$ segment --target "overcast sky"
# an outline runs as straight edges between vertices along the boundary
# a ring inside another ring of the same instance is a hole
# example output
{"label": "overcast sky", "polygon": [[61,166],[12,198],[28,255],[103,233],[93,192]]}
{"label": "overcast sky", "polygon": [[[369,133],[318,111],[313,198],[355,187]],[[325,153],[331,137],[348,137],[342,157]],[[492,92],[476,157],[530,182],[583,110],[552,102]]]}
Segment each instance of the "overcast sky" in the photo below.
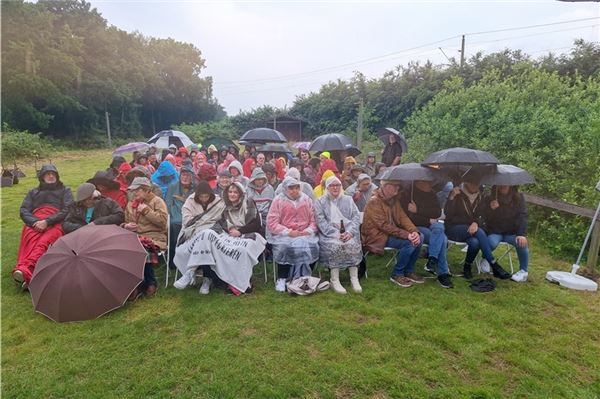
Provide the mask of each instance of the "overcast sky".
{"label": "overcast sky", "polygon": [[[574,40],[580,38],[590,41],[600,41],[600,4],[551,1],[383,1],[376,2],[300,1],[227,2],[223,1],[113,1],[91,0],[92,5],[113,25],[130,32],[138,31],[145,35],[194,43],[206,60],[204,74],[214,78],[214,94],[230,115],[267,104],[279,107],[291,106],[296,95],[317,91],[321,85],[331,80],[351,77],[354,71],[359,71],[370,77],[378,77],[395,66],[413,60],[431,60],[437,63],[448,62],[441,50],[449,57],[459,57],[460,35],[466,34],[466,57],[480,50],[490,52],[506,48],[521,49],[537,57],[551,49],[557,53],[568,51]],[[480,34],[484,32],[590,18],[597,18],[591,20]]]}

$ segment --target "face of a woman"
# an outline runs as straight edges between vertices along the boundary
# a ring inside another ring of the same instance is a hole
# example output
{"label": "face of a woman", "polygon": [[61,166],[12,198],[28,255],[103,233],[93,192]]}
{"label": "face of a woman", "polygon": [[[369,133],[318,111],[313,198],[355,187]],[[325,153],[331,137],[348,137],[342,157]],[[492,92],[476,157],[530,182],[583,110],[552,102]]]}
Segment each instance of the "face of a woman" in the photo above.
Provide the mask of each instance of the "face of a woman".
{"label": "face of a woman", "polygon": [[254,180],[254,185],[258,188],[260,188],[266,185],[266,179],[262,178],[259,178]]}
{"label": "face of a woman", "polygon": [[341,184],[336,182],[331,184],[327,187],[328,192],[335,198],[336,198],[340,195],[341,189]]}
{"label": "face of a woman", "polygon": [[228,189],[228,197],[230,202],[236,204],[240,199],[240,195],[237,189],[234,185],[230,185]]}
{"label": "face of a woman", "polygon": [[389,137],[389,143],[393,144],[394,143],[396,142],[396,136],[394,134],[390,134]]}
{"label": "face of a woman", "polygon": [[206,193],[201,193],[203,194],[199,194],[198,198],[201,203],[204,204],[208,204],[210,200],[210,194]]}
{"label": "face of a woman", "polygon": [[503,195],[504,195],[508,194],[510,190],[510,186],[504,186],[500,185],[502,186],[498,186],[498,192]]}
{"label": "face of a woman", "polygon": [[42,176],[42,180],[47,184],[52,184],[57,182],[57,176],[55,172],[47,172]]}
{"label": "face of a woman", "polygon": [[294,185],[292,186],[288,186],[287,191],[287,196],[294,200],[300,197],[300,186],[298,185]]}
{"label": "face of a woman", "polygon": [[237,168],[233,167],[232,166],[229,170],[232,176],[234,176],[234,177],[239,175],[239,172]]}
{"label": "face of a woman", "polygon": [[307,152],[301,152],[300,157],[303,162],[307,162],[309,159],[309,153]]}
{"label": "face of a woman", "polygon": [[265,162],[265,155],[261,153],[259,153],[256,157],[256,164],[259,165],[263,165]]}
{"label": "face of a woman", "polygon": [[134,199],[140,202],[141,202],[145,201],[147,194],[147,188],[143,187],[138,187],[138,188],[134,190]]}
{"label": "face of a woman", "polygon": [[183,186],[188,186],[191,184],[192,178],[192,174],[186,171],[180,173],[180,181]]}

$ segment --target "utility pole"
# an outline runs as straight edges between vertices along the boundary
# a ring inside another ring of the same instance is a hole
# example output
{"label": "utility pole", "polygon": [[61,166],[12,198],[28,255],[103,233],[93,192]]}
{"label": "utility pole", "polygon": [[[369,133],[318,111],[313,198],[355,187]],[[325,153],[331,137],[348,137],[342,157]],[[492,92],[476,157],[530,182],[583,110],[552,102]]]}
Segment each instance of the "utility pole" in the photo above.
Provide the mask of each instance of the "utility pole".
{"label": "utility pole", "polygon": [[460,65],[460,69],[462,70],[464,65],[465,57],[465,35],[462,35],[461,48],[460,53],[461,51]]}
{"label": "utility pole", "polygon": [[363,118],[364,102],[363,98],[361,98],[359,104],[358,120],[357,125],[357,146],[360,150],[361,148],[363,132]]}
{"label": "utility pole", "polygon": [[105,111],[106,126],[108,139],[108,143],[110,148],[112,148],[112,142],[110,128],[109,114],[108,111]]}

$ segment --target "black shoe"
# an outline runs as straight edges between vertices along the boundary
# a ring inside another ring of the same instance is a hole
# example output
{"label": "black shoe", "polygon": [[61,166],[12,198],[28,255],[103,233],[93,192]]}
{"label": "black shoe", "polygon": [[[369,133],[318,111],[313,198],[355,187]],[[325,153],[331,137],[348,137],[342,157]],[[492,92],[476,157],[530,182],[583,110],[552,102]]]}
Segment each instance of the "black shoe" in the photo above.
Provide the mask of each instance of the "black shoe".
{"label": "black shoe", "polygon": [[440,284],[443,288],[454,288],[454,287],[449,274],[441,274],[443,275],[439,275],[438,278],[437,278]]}
{"label": "black shoe", "polygon": [[437,259],[433,257],[429,257],[428,261],[427,262],[424,267],[424,270],[429,273],[435,275],[436,275],[436,271],[438,263],[438,261]]}
{"label": "black shoe", "polygon": [[464,263],[463,268],[463,277],[468,280],[472,279],[472,275],[471,266],[473,265],[466,263]]}
{"label": "black shoe", "polygon": [[508,279],[512,276],[507,272],[496,262],[494,262],[491,266],[493,272],[493,276],[500,279]]}

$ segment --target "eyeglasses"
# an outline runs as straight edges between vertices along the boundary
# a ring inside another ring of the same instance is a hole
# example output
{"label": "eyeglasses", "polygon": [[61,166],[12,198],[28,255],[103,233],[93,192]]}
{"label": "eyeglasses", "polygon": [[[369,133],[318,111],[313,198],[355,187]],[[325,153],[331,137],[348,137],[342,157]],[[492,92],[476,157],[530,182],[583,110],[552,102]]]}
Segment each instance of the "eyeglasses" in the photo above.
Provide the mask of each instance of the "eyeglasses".
{"label": "eyeglasses", "polygon": [[329,187],[341,187],[341,184],[337,184],[338,183],[334,184],[330,184]]}

